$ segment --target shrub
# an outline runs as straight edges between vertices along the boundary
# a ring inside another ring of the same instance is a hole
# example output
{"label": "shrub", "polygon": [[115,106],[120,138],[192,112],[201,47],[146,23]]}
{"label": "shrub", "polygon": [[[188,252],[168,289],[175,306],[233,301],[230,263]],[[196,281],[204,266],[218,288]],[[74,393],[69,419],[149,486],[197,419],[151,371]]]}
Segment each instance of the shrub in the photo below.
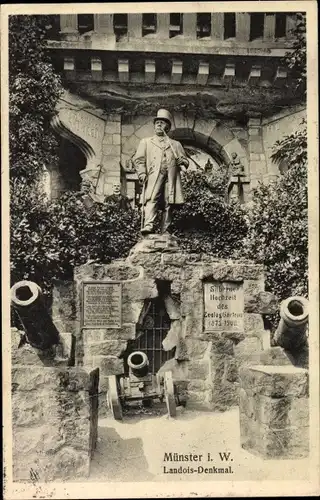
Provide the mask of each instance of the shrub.
{"label": "shrub", "polygon": [[180,238],[180,245],[183,250],[190,252],[203,252],[224,258],[237,256],[241,248],[243,238],[246,233],[246,227],[243,210],[239,204],[229,205],[225,200],[225,194],[219,185],[213,184],[200,169],[195,171],[191,171],[187,174],[183,176],[183,185],[185,200],[184,204],[174,212],[174,234]]}
{"label": "shrub", "polygon": [[308,215],[307,192],[307,169],[306,130],[304,129],[286,137],[276,144],[273,160],[287,163],[287,171],[274,182],[269,185],[260,185],[255,191],[252,203],[248,210],[247,216],[248,232],[244,247],[249,258],[253,258],[256,262],[263,263],[266,269],[266,289],[272,291],[281,300],[293,295],[307,296],[308,292]]}
{"label": "shrub", "polygon": [[100,261],[107,263],[115,258],[127,256],[130,249],[136,242],[139,234],[139,217],[136,211],[132,209],[126,210],[120,208],[118,204],[112,201],[107,201],[102,205],[96,204],[88,211],[75,193],[65,193],[59,200],[49,203],[45,202],[35,194],[30,196],[30,191],[25,191],[19,187],[14,193],[11,200],[13,219],[11,235],[11,248],[12,276],[15,281],[22,279],[28,279],[36,282],[43,288],[45,293],[50,294],[54,279],[72,279],[74,266],[83,264],[89,260]]}

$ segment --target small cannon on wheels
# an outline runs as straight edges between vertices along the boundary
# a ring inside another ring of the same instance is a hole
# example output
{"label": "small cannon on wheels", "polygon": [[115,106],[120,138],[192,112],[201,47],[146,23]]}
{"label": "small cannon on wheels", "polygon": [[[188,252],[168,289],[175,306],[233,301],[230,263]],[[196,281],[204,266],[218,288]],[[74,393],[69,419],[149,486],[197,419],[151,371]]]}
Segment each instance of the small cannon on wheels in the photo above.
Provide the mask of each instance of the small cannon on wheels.
{"label": "small cannon on wheels", "polygon": [[108,376],[108,397],[109,405],[113,415],[116,420],[122,420],[123,416],[123,408],[126,404],[141,401],[144,406],[151,406],[153,401],[157,398],[161,402],[165,399],[169,417],[176,417],[176,406],[178,399],[173,382],[172,371],[166,371],[161,376],[149,373],[149,363],[147,355],[141,351],[134,351],[128,357],[127,361],[129,368],[129,376],[122,375],[118,378],[115,376]]}

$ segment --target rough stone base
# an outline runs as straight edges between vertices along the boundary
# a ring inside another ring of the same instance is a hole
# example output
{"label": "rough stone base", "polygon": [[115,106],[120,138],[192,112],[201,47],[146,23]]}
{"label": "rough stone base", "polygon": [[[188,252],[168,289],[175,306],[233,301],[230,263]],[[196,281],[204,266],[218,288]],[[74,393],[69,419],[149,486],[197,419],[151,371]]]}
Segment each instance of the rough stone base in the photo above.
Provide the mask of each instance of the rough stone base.
{"label": "rough stone base", "polygon": [[13,413],[12,417],[13,433],[13,475],[14,481],[68,481],[78,478],[82,479],[89,476],[90,462],[97,440],[98,412],[98,394],[99,370],[94,370],[89,373],[82,369],[77,368],[34,366],[23,366],[13,365],[12,370],[12,405]]}
{"label": "rough stone base", "polygon": [[150,234],[146,236],[141,240],[131,249],[130,254],[131,257],[136,254],[142,253],[165,252],[179,252],[178,239],[174,236],[165,232],[165,234]]}
{"label": "rough stone base", "polygon": [[308,387],[308,374],[306,370],[288,365],[278,366],[266,366],[258,365],[253,367],[243,367],[240,371],[240,424],[241,446],[254,454],[270,459],[301,458],[308,456],[309,450],[309,410]]}
{"label": "rough stone base", "polygon": [[[107,392],[107,376],[112,375],[121,375],[124,371],[123,359],[131,341],[135,341],[138,331],[143,324],[150,302],[160,296],[170,319],[170,328],[162,344],[164,351],[175,350],[168,366],[163,368],[172,370],[174,382],[180,387],[188,406],[222,411],[238,404],[239,386],[239,367],[260,363],[258,354],[267,346],[265,340],[270,334],[265,330],[262,314],[275,312],[276,300],[273,295],[264,291],[264,280],[263,267],[241,258],[237,261],[220,259],[213,256],[199,253],[188,254],[180,250],[178,240],[172,235],[153,234],[141,239],[132,249],[126,260],[115,260],[112,264],[88,263],[75,269],[74,277],[75,305],[68,309],[76,311],[73,331],[77,332],[76,364],[92,369],[100,367],[100,391],[103,395],[101,403],[101,416],[108,411],[105,396]],[[101,328],[81,327],[83,283],[87,281],[104,281],[121,283],[121,328],[112,328],[102,324]],[[231,330],[207,331],[204,319],[204,282],[236,283],[243,294],[243,315],[241,327]],[[55,294],[55,298],[60,298],[68,287],[63,283],[63,290]],[[55,303],[54,310],[62,314],[63,306]]]}

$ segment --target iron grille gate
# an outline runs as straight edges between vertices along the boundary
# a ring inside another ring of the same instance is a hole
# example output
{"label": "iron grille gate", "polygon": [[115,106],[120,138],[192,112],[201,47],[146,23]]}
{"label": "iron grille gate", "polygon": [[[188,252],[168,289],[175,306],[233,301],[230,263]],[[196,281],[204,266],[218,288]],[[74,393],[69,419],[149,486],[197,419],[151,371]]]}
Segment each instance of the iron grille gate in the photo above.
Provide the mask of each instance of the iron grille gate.
{"label": "iron grille gate", "polygon": [[158,298],[151,301],[150,307],[142,325],[141,329],[138,333],[139,337],[135,340],[133,345],[135,349],[145,352],[149,361],[150,372],[156,374],[162,365],[168,360],[174,357],[175,348],[169,351],[165,351],[162,346],[162,342],[166,336],[170,328],[170,319],[166,311],[163,301],[159,298]]}

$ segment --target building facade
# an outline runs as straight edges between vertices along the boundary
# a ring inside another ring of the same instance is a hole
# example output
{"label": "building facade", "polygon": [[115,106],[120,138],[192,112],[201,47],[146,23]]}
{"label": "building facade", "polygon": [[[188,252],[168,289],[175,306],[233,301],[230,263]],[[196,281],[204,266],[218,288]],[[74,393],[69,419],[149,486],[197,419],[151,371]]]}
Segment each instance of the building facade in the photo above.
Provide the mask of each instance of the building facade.
{"label": "building facade", "polygon": [[[60,163],[50,168],[50,196],[54,199],[67,189],[78,190],[83,180],[89,180],[100,200],[112,193],[114,185],[120,183],[122,191],[135,203],[139,193],[137,177],[132,167],[131,159],[141,138],[153,135],[152,119],[159,106],[169,109],[175,121],[171,136],[182,143],[191,159],[190,168],[206,167],[229,169],[229,196],[238,196],[240,183],[243,202],[250,201],[252,191],[260,181],[266,183],[279,175],[279,167],[271,159],[272,149],[276,141],[298,128],[305,117],[305,106],[298,102],[291,85],[294,77],[283,64],[283,56],[291,50],[294,39],[292,31],[296,22],[296,13],[201,13],[92,14],[52,16],[52,26],[48,45],[55,67],[63,74],[65,92],[58,105],[58,112],[52,125],[60,137]],[[241,178],[233,174],[232,163],[240,164],[243,170]]]}

